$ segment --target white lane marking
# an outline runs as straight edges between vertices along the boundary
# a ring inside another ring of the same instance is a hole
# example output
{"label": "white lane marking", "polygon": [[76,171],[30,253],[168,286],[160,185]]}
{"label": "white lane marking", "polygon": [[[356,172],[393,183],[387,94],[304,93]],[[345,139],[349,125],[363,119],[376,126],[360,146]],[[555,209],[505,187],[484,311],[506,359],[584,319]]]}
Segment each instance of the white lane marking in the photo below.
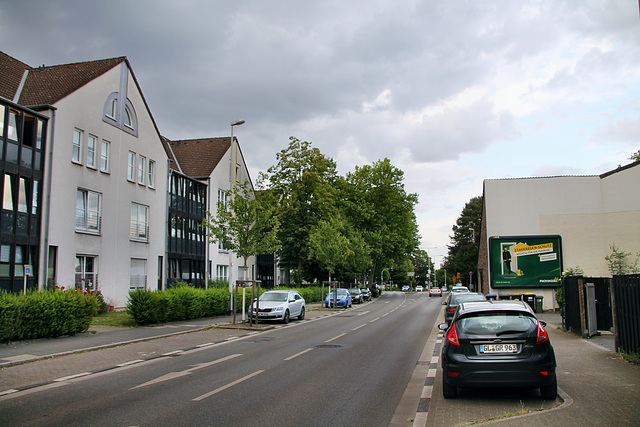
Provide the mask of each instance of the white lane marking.
{"label": "white lane marking", "polygon": [[208,362],[198,364],[184,371],[172,372],[156,378],[147,382],[131,388],[129,389],[131,390],[166,381],[188,375],[197,370],[217,364],[237,357],[242,356],[242,354],[233,354],[228,356]]}
{"label": "white lane marking", "polygon": [[313,348],[309,348],[307,349],[302,351],[298,353],[288,357],[283,360],[287,361],[291,360],[308,352],[312,350],[313,350]]}
{"label": "white lane marking", "polygon": [[18,392],[18,390],[14,389],[11,389],[7,390],[0,392],[0,396],[2,396]]}
{"label": "white lane marking", "polygon": [[358,316],[361,316],[366,314],[370,312],[371,311],[365,311],[363,312],[358,314]]}
{"label": "white lane marking", "polygon": [[183,352],[183,350],[176,350],[166,353],[162,354],[162,356],[170,356],[179,354]]}
{"label": "white lane marking", "polygon": [[346,335],[346,333],[342,333],[342,334],[335,336],[335,337],[325,341],[325,343],[331,342]]}
{"label": "white lane marking", "polygon": [[206,398],[216,394],[242,382],[247,380],[265,371],[264,370],[260,370],[239,379],[217,389],[193,399],[193,401],[200,401]]}
{"label": "white lane marking", "polygon": [[90,375],[91,375],[91,372],[84,372],[82,373],[81,373],[60,378],[53,380],[55,382],[62,382],[76,378],[85,376]]}
{"label": "white lane marking", "polygon": [[354,331],[355,331],[367,325],[365,324],[363,324],[351,330]]}
{"label": "white lane marking", "polygon": [[136,359],[138,360],[134,360],[126,362],[116,365],[118,367],[122,367],[138,363],[143,362],[143,360],[141,359]]}
{"label": "white lane marking", "polygon": [[197,345],[196,347],[201,348],[201,347],[205,347],[210,346],[215,344],[211,342],[208,343],[205,343]]}
{"label": "white lane marking", "polygon": [[379,318],[376,318],[370,321],[370,323],[372,323],[380,319],[382,317],[377,317]]}

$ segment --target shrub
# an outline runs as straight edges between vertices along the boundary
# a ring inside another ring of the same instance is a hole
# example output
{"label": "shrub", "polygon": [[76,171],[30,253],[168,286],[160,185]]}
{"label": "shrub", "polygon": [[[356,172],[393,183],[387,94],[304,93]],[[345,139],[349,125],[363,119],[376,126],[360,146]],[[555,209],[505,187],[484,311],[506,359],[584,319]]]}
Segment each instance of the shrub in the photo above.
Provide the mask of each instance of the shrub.
{"label": "shrub", "polygon": [[80,332],[88,329],[92,319],[98,312],[100,300],[95,293],[89,293],[78,290],[70,290],[66,291],[54,290],[55,291],[32,292],[24,295],[5,293],[0,293],[0,341],[47,337],[53,337]]}

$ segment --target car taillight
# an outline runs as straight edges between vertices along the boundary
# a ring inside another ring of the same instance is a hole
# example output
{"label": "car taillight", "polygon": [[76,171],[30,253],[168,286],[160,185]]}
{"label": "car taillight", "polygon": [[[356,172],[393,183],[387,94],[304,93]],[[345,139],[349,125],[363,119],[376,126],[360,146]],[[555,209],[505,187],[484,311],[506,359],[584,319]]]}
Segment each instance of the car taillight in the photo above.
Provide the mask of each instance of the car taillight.
{"label": "car taillight", "polygon": [[459,339],[457,333],[455,322],[451,327],[449,331],[447,336],[447,340],[452,344],[458,346],[460,346]]}
{"label": "car taillight", "polygon": [[541,344],[547,341],[548,341],[548,334],[539,321],[538,323],[538,331],[536,345]]}
{"label": "car taillight", "polygon": [[447,311],[450,313],[455,313],[456,309],[454,308],[449,308]]}

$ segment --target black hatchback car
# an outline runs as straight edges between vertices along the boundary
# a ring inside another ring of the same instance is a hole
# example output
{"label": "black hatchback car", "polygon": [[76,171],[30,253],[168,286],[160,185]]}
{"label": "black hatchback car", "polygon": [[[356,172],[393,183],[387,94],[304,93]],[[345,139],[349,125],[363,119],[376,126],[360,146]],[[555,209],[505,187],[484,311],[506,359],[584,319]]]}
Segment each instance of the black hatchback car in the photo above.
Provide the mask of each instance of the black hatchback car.
{"label": "black hatchback car", "polygon": [[465,302],[461,303],[450,325],[446,323],[439,324],[439,328],[446,331],[441,358],[443,370],[443,394],[445,398],[455,398],[458,393],[458,387],[531,387],[540,388],[541,398],[551,400],[557,397],[556,361],[554,351],[545,328],[546,324],[536,318],[532,310],[525,302],[515,301],[497,301]]}
{"label": "black hatchback car", "polygon": [[448,324],[450,324],[459,305],[463,302],[482,301],[486,301],[485,295],[481,293],[476,293],[468,292],[466,293],[458,292],[456,293],[450,293],[446,301],[443,301],[442,304],[446,306],[444,309],[445,321]]}

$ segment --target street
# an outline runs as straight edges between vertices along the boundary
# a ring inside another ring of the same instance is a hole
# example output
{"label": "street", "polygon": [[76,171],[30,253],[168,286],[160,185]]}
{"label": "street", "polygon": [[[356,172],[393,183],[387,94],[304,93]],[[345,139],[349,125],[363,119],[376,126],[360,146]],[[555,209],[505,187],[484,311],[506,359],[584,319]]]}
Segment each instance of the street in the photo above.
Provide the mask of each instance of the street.
{"label": "street", "polygon": [[[95,370],[86,354],[76,373],[60,378],[42,380],[41,385],[0,397],[0,414],[4,423],[12,425],[236,425],[299,425],[388,425],[400,401],[421,352],[442,308],[440,299],[431,299],[419,294],[387,293],[373,302],[325,318],[292,322],[289,326],[210,345],[206,332],[173,338],[172,348],[176,348],[176,341],[184,340],[186,351],[175,350],[148,360],[125,360],[114,354],[130,352],[129,346],[111,350],[114,364],[107,368],[103,359]],[[200,337],[201,343],[195,345],[193,335]],[[56,360],[47,361],[55,368]],[[416,404],[420,396],[414,396]]]}

